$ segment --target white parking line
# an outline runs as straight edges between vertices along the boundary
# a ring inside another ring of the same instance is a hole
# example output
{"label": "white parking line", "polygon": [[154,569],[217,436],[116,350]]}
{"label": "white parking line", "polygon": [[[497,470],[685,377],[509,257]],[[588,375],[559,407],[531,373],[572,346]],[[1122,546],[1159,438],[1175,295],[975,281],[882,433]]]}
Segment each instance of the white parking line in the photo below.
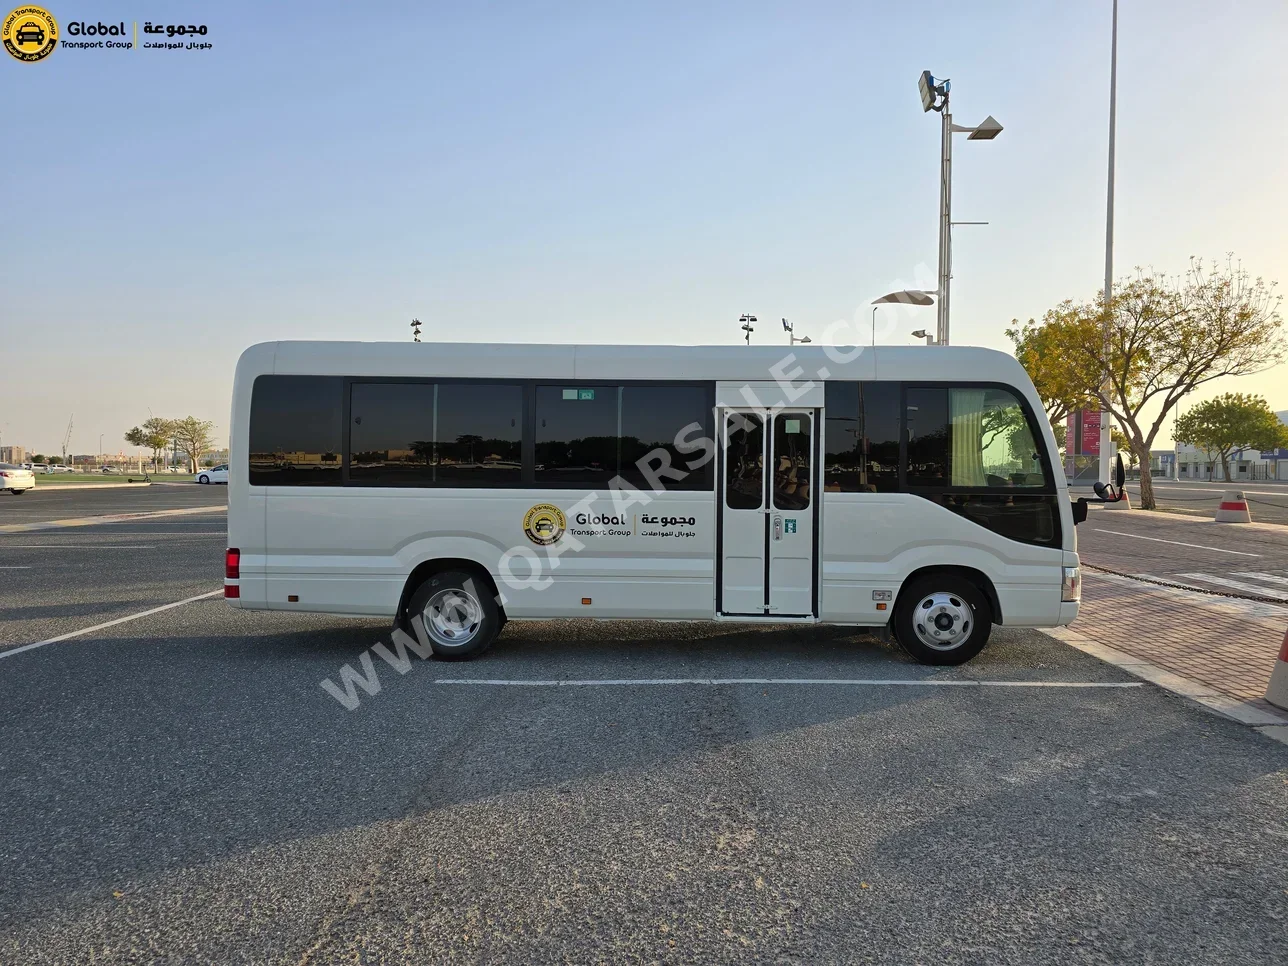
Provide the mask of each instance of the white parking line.
{"label": "white parking line", "polygon": [[1101,532],[1138,539],[1212,551],[1217,552],[1252,557],[1261,557],[1262,555],[1253,553],[1237,551],[1159,538],[1098,528],[1090,528],[1095,532]]}
{"label": "white parking line", "polygon": [[155,545],[119,544],[115,545],[107,544],[85,545],[29,544],[9,544],[0,540],[0,550],[21,549],[45,549],[50,550],[73,549],[156,549]]}
{"label": "white parking line", "polygon": [[433,683],[439,685],[467,685],[519,687],[663,686],[692,685],[714,686],[741,685],[915,686],[1011,687],[1030,688],[1099,688],[1116,689],[1141,687],[1139,682],[994,681],[959,679],[843,679],[821,678],[678,678],[656,679],[576,679],[562,680],[480,679],[467,678],[463,679],[435,679]]}
{"label": "white parking line", "polygon": [[1188,580],[1205,582],[1256,596],[1272,596],[1272,592],[1278,588],[1268,588],[1222,576],[1203,573],[1181,573],[1174,576]]}
{"label": "white parking line", "polygon": [[190,603],[223,594],[223,588],[167,604],[61,635],[42,641],[5,650],[0,650],[0,659],[8,658],[20,653],[77,637],[168,610]]}
{"label": "white parking line", "polygon": [[10,565],[8,566],[0,566],[0,570],[12,570],[33,569],[29,566],[14,566]]}
{"label": "white parking line", "polygon": [[1261,581],[1284,585],[1288,585],[1288,578],[1281,576],[1260,572],[1237,572],[1232,576],[1241,577],[1249,577]]}

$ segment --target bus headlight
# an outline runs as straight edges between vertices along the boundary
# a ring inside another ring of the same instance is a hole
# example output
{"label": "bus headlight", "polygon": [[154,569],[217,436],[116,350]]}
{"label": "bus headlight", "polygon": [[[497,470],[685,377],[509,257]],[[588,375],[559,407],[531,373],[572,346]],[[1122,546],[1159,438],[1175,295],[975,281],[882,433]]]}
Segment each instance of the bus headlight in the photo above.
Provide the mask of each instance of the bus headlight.
{"label": "bus headlight", "polygon": [[1081,578],[1080,567],[1076,566],[1070,567],[1065,566],[1063,570],[1062,587],[1062,602],[1076,602],[1081,600]]}

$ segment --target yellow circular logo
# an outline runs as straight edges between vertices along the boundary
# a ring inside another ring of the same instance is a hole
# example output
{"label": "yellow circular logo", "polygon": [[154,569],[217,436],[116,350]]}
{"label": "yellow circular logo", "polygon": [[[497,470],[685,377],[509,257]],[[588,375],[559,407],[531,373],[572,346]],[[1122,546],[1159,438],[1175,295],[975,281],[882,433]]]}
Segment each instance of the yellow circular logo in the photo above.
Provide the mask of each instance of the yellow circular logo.
{"label": "yellow circular logo", "polygon": [[0,31],[0,38],[9,54],[18,60],[32,62],[42,60],[54,50],[58,40],[58,27],[52,15],[43,8],[36,6],[21,6],[12,11],[6,18]]}
{"label": "yellow circular logo", "polygon": [[566,528],[566,518],[561,509],[551,504],[538,504],[527,511],[523,523],[524,530],[529,539],[538,545],[545,546],[555,543],[562,535]]}

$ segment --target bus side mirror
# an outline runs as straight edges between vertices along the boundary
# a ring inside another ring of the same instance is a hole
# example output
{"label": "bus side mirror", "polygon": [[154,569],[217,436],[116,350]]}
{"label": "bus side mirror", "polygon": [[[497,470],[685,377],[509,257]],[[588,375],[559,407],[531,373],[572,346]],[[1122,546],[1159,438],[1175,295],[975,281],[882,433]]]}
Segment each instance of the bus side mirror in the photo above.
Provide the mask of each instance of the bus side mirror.
{"label": "bus side mirror", "polygon": [[1093,485],[1093,489],[1098,499],[1102,502],[1115,502],[1117,498],[1111,486],[1097,480]]}
{"label": "bus side mirror", "polygon": [[1086,498],[1080,498],[1072,503],[1073,522],[1075,526],[1086,521],[1088,517],[1088,502]]}
{"label": "bus side mirror", "polygon": [[1116,456],[1116,465],[1115,478],[1120,495],[1125,482],[1125,471],[1121,451]]}

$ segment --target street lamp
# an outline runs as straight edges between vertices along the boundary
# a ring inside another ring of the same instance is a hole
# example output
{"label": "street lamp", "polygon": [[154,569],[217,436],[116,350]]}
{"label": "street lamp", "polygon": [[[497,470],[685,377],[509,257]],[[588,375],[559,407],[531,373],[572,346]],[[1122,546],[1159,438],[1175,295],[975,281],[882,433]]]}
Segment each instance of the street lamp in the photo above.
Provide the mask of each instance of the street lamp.
{"label": "street lamp", "polygon": [[757,322],[757,318],[753,315],[745,313],[740,317],[739,322],[742,323],[741,328],[745,334],[746,343],[749,347],[750,341],[750,336],[754,329],[753,323]]}
{"label": "street lamp", "polygon": [[807,336],[798,338],[794,336],[794,324],[790,323],[784,317],[782,320],[784,331],[789,334],[789,347],[799,342],[803,344],[812,342],[811,337]]}
{"label": "street lamp", "polygon": [[928,306],[934,303],[933,295],[938,294],[920,290],[899,290],[882,296],[873,301],[872,326],[872,345],[875,346],[875,321],[878,304],[895,303],[922,306]]}
{"label": "street lamp", "polygon": [[939,299],[936,340],[937,344],[948,344],[951,270],[951,134],[956,133],[968,133],[968,140],[992,140],[1004,129],[991,115],[974,127],[953,124],[949,106],[950,79],[937,80],[927,71],[923,71],[919,79],[919,91],[924,112],[936,111],[942,114],[941,147],[939,249]]}

